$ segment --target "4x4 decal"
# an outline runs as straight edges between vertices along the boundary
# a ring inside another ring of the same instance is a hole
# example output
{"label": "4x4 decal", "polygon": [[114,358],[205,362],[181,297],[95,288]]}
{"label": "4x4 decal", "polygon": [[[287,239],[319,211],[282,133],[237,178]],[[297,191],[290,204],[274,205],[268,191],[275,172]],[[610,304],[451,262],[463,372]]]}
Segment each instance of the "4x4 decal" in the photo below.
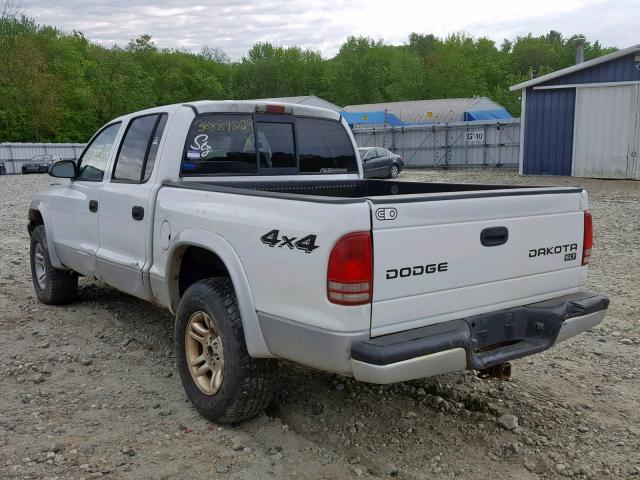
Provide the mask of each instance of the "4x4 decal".
{"label": "4x4 decal", "polygon": [[281,248],[286,246],[290,249],[297,249],[302,250],[307,253],[311,253],[314,250],[320,247],[315,244],[317,236],[312,234],[307,235],[299,239],[296,237],[284,235],[280,236],[279,230],[274,229],[260,237],[262,243],[271,247],[276,247]]}

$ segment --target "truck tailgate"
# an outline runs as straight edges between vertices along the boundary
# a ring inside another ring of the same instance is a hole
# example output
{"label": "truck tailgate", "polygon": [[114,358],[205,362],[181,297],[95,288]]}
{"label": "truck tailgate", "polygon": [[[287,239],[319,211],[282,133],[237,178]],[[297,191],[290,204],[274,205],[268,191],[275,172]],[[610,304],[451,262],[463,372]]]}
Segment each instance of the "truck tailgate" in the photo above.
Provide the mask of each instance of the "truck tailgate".
{"label": "truck tailgate", "polygon": [[372,337],[531,302],[575,291],[587,269],[581,266],[586,193],[579,189],[550,188],[475,194],[405,196],[401,200],[390,197],[370,199],[372,211],[374,262],[373,300],[371,326]]}

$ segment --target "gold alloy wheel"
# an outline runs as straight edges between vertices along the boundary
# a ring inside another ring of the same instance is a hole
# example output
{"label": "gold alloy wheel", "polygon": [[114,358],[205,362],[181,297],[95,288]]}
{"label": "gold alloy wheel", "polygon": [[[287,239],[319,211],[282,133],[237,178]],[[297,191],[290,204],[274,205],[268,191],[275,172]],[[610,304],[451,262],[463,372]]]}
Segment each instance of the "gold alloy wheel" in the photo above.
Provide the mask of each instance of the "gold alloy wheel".
{"label": "gold alloy wheel", "polygon": [[221,338],[215,323],[207,313],[200,311],[192,313],[188,323],[185,336],[185,347],[186,357],[191,375],[195,383],[202,392],[207,395],[213,395],[220,389],[223,379],[224,358]]}

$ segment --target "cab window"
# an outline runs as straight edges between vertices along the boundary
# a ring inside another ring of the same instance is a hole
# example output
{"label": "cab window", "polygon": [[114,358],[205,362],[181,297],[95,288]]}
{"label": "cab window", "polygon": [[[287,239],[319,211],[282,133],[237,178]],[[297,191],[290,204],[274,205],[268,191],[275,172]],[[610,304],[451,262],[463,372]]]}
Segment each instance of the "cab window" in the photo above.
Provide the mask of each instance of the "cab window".
{"label": "cab window", "polygon": [[131,183],[141,183],[147,181],[151,173],[166,120],[166,114],[151,114],[132,119],[126,129],[115,163],[112,180]]}
{"label": "cab window", "polygon": [[[259,169],[280,169],[285,168],[292,169],[296,169],[297,165],[295,154],[293,128],[293,124],[289,123],[275,123],[257,122],[256,125],[258,143],[259,163]],[[298,173],[294,171],[291,173]]]}
{"label": "cab window", "polygon": [[355,151],[350,139],[343,125],[336,121],[313,118],[298,118],[296,122],[296,131],[300,161],[300,173],[310,174],[317,173],[333,174],[342,173],[358,173],[358,166]]}
{"label": "cab window", "polygon": [[188,133],[181,168],[181,176],[224,175],[271,175],[316,174],[358,173],[357,157],[351,139],[340,122],[325,119],[302,117],[269,115],[221,114],[204,114],[194,120]]}
{"label": "cab window", "polygon": [[257,168],[255,142],[252,115],[210,114],[196,118],[189,129],[180,173],[184,176],[191,176],[219,174],[256,174]]}
{"label": "cab window", "polygon": [[96,135],[84,151],[78,163],[78,175],[77,180],[92,181],[100,181],[104,178],[104,173],[114,141],[122,123],[118,122],[110,125],[106,127]]}

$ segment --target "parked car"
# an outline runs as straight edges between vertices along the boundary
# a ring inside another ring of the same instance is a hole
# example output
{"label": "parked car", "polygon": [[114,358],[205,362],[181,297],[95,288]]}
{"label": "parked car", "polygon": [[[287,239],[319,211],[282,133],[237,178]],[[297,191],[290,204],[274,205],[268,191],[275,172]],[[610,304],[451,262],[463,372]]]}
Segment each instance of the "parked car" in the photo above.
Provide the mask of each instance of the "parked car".
{"label": "parked car", "polygon": [[175,314],[175,345],[178,370],[187,395],[201,415],[223,424],[257,416],[269,402],[278,358],[382,385],[467,369],[484,369],[545,350],[602,322],[609,303],[605,296],[582,290],[592,249],[592,226],[586,191],[577,187],[540,187],[408,182],[364,179],[355,141],[345,120],[336,112],[307,106],[246,101],[202,101],[156,108],[115,118],[96,133],[77,162],[60,160],[49,169],[56,182],[33,197],[28,214],[31,270],[37,299],[46,304],[61,304],[75,299],[79,275],[96,278],[122,291],[166,308]]}
{"label": "parked car", "polygon": [[404,167],[404,162],[402,157],[384,148],[378,147],[367,147],[358,149],[363,164],[364,178],[396,178]]}
{"label": "parked car", "polygon": [[36,155],[27,162],[22,165],[22,174],[37,173],[47,173],[50,166],[57,161],[61,160],[59,157],[52,155]]}

